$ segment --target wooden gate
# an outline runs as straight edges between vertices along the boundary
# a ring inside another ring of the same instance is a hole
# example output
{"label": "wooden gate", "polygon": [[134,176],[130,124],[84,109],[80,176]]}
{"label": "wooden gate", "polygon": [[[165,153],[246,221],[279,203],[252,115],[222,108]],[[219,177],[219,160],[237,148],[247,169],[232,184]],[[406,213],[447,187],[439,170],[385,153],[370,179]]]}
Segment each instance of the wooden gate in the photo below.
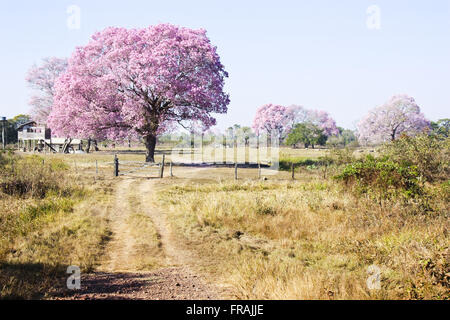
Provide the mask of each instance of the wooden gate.
{"label": "wooden gate", "polygon": [[143,177],[154,178],[164,178],[165,157],[163,154],[163,160],[159,163],[151,163],[136,161],[121,161],[116,155],[114,161],[114,176],[118,177],[119,176]]}

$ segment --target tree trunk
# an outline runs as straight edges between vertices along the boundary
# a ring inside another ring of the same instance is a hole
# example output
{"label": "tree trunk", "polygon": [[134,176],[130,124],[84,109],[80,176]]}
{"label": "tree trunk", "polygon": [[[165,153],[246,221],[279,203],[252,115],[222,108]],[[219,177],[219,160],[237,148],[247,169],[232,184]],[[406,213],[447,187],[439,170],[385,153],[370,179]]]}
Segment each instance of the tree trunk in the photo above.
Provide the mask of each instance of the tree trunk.
{"label": "tree trunk", "polygon": [[233,145],[234,153],[234,157],[233,155],[234,161],[236,164],[238,160],[237,157],[238,159],[237,150],[238,152],[237,147],[238,147],[237,142],[237,137],[234,137]]}
{"label": "tree trunk", "polygon": [[94,149],[97,153],[99,150],[97,140],[93,140],[94,145]]}
{"label": "tree trunk", "polygon": [[146,162],[155,163],[154,156],[156,144],[156,135],[150,134],[148,135],[143,137],[146,148]]}
{"label": "tree trunk", "polygon": [[244,157],[245,163],[247,166],[250,162],[249,147],[250,149],[249,143],[249,139],[246,138],[244,143],[245,151],[245,155]]}
{"label": "tree trunk", "polygon": [[87,142],[86,153],[90,154],[88,153],[90,153],[91,143],[91,139],[89,138]]}
{"label": "tree trunk", "polygon": [[191,163],[194,163],[194,156],[195,140],[195,135],[194,131],[191,131],[190,135],[190,139],[191,155]]}

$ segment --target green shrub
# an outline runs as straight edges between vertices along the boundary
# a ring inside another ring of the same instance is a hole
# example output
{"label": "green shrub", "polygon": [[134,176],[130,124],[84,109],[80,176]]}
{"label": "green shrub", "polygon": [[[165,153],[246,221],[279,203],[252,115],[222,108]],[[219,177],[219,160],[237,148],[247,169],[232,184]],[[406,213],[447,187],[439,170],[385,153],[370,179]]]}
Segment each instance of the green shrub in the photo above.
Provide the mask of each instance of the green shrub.
{"label": "green shrub", "polygon": [[441,136],[425,133],[413,137],[405,136],[383,146],[380,152],[388,157],[393,161],[400,163],[404,166],[415,166],[420,176],[430,182],[441,180],[448,180],[450,176],[450,138],[444,138]]}
{"label": "green shrub", "polygon": [[337,165],[349,164],[356,160],[356,159],[353,154],[354,152],[352,149],[348,148],[341,149],[336,148],[330,149],[326,158],[330,160],[328,161]]}
{"label": "green shrub", "polygon": [[328,160],[324,158],[317,159],[299,158],[281,158],[279,161],[279,166],[280,170],[291,170],[291,164],[293,163],[296,167],[315,168],[328,164]]}
{"label": "green shrub", "polygon": [[359,193],[374,195],[378,198],[385,199],[392,198],[400,195],[409,198],[420,196],[423,192],[423,188],[417,167],[412,165],[408,165],[404,163],[400,163],[393,161],[387,156],[376,158],[369,154],[365,159],[357,160],[346,166],[341,173],[335,178],[344,182],[346,186],[351,187]]}

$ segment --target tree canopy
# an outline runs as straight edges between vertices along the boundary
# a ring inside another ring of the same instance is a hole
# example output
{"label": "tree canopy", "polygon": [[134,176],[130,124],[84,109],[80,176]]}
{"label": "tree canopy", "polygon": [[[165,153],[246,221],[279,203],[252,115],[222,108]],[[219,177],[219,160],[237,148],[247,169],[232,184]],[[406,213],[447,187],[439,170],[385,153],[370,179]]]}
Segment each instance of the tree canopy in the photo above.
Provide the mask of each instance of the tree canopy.
{"label": "tree canopy", "polygon": [[64,58],[48,57],[43,59],[42,64],[32,66],[28,72],[26,78],[26,80],[30,86],[35,90],[35,94],[32,95],[29,104],[32,106],[30,114],[34,121],[42,124],[46,124],[53,106],[54,88],[55,83],[58,78],[67,68],[67,59]]}
{"label": "tree canopy", "polygon": [[327,136],[322,128],[312,123],[308,122],[306,123],[302,123],[296,124],[289,134],[286,141],[287,144],[294,146],[300,143],[304,144],[306,148],[310,146],[313,148],[317,145],[324,145],[327,140]]}
{"label": "tree canopy", "polygon": [[49,124],[56,134],[85,137],[98,136],[114,140],[129,138],[130,132],[143,138],[147,149],[146,161],[153,162],[157,135],[169,130],[175,123],[188,120],[200,120],[206,128],[215,125],[215,120],[210,113],[226,113],[230,98],[223,90],[224,80],[228,75],[220,61],[216,48],[210,42],[205,30],[194,30],[167,24],[162,24],[142,29],[108,28],[93,35],[92,40],[85,46],[77,48],[70,59],[67,70],[58,79],[55,85],[55,98],[52,112],[49,118]]}
{"label": "tree canopy", "polygon": [[403,134],[412,135],[416,134],[430,127],[430,122],[424,116],[416,102],[413,98],[406,95],[395,95],[387,103],[370,111],[358,124],[358,137],[360,142],[364,144],[375,144],[394,140]]}

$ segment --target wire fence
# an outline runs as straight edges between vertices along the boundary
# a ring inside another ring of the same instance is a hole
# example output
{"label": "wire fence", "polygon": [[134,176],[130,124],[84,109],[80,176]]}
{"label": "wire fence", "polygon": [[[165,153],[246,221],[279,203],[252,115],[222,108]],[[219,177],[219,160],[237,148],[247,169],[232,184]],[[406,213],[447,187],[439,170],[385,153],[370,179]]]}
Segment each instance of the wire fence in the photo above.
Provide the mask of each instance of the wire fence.
{"label": "wire fence", "polygon": [[160,163],[153,164],[140,162],[136,161],[120,161],[119,164],[119,176],[123,176],[137,173],[147,175],[151,175],[160,176],[162,164]]}
{"label": "wire fence", "polygon": [[77,172],[83,171],[84,174],[93,175],[97,177],[111,174],[114,177],[121,177],[126,176],[138,178],[164,178],[164,172],[167,171],[166,176],[174,177],[173,168],[175,167],[208,168],[229,168],[233,170],[235,179],[238,180],[238,170],[243,169],[255,169],[255,175],[259,178],[261,178],[261,172],[265,169],[270,169],[271,163],[266,161],[257,163],[221,163],[213,162],[209,163],[203,162],[194,163],[165,161],[165,155],[163,155],[162,161],[158,163],[151,163],[140,161],[120,160],[117,155],[115,155],[113,161],[107,162],[100,161],[95,160],[95,162],[87,164],[81,164],[74,161],[74,167]]}

